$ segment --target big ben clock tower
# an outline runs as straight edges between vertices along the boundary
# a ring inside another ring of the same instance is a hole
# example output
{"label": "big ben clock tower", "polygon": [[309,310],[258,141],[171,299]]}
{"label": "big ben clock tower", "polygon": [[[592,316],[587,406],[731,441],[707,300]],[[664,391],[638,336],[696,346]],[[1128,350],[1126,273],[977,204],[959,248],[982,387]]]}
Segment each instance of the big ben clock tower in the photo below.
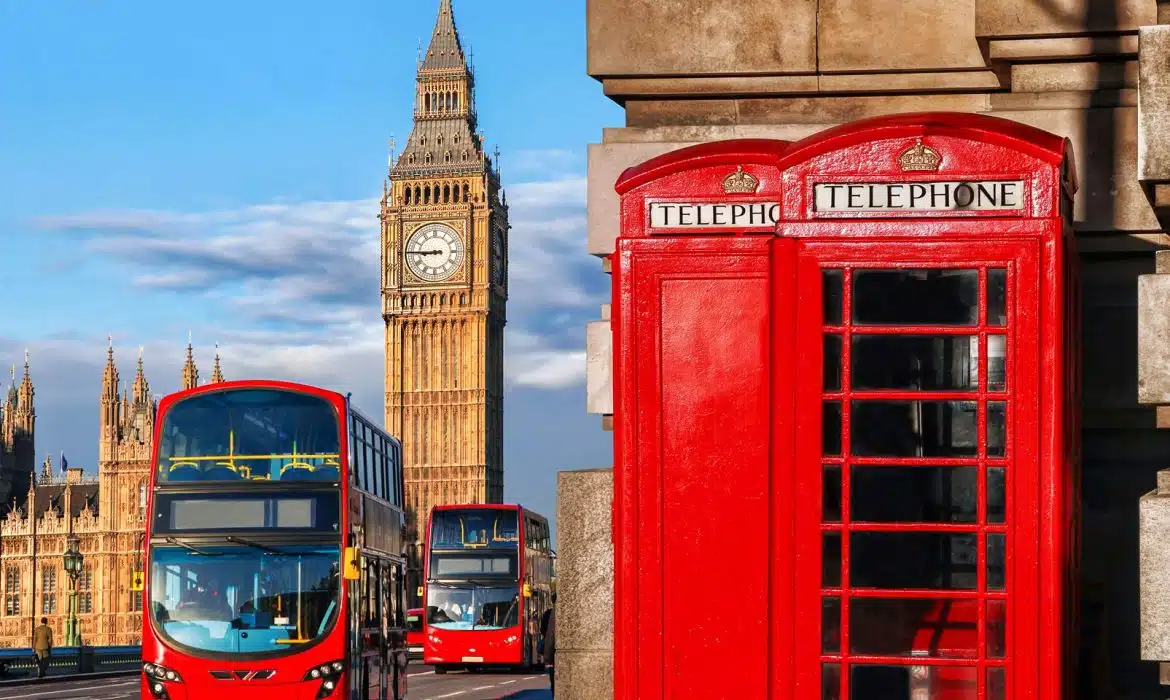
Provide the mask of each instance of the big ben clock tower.
{"label": "big ben clock tower", "polygon": [[391,169],[382,204],[382,296],[386,335],[386,429],[403,442],[407,513],[415,546],[410,594],[421,584],[418,556],[427,514],[435,504],[501,502],[503,497],[502,440],[503,342],[507,288],[508,214],[497,168],[485,152],[482,137],[477,131],[473,74],[464,55],[449,0],[442,0],[430,44],[418,65],[413,132]]}

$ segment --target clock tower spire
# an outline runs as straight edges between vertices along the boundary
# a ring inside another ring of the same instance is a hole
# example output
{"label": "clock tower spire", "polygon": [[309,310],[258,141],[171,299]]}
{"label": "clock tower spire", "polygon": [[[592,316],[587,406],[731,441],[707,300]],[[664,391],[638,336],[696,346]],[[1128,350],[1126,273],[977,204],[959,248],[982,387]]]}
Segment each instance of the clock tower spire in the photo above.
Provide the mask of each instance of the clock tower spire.
{"label": "clock tower spire", "polygon": [[381,210],[382,296],[386,336],[386,429],[403,442],[407,516],[415,546],[408,592],[413,596],[421,582],[421,542],[429,509],[436,504],[503,502],[502,427],[503,369],[503,329],[506,321],[508,213],[498,173],[477,131],[474,73],[467,63],[450,0],[441,0],[430,42],[417,67],[413,129],[400,153],[393,157]]}

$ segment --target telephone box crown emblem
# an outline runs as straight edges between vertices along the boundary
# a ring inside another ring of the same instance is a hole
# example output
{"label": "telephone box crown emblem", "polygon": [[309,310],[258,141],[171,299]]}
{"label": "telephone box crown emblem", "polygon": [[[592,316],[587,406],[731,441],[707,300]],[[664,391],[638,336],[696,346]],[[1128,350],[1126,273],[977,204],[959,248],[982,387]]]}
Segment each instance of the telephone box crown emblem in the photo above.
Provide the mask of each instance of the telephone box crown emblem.
{"label": "telephone box crown emblem", "polygon": [[737,170],[723,179],[723,185],[725,192],[730,194],[737,193],[751,193],[755,192],[759,184],[759,180],[755,177],[743,170],[742,166],[737,166]]}
{"label": "telephone box crown emblem", "polygon": [[940,154],[935,150],[923,144],[922,139],[918,138],[915,145],[902,152],[899,157],[899,163],[902,170],[907,171],[933,171],[938,170],[942,159]]}

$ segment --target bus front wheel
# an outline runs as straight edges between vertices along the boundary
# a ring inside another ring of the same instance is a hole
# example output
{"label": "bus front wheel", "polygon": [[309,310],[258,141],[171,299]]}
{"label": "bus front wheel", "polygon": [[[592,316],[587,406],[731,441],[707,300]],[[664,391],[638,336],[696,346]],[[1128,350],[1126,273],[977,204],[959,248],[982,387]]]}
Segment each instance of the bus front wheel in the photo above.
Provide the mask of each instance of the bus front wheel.
{"label": "bus front wheel", "polygon": [[436,664],[434,667],[434,673],[439,675],[446,674],[448,670],[446,666]]}

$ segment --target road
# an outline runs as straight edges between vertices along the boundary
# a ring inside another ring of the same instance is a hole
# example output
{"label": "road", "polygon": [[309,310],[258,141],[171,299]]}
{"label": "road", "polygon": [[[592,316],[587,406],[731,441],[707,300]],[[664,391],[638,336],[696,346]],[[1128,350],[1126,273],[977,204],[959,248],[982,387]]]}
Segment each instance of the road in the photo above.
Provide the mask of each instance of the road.
{"label": "road", "polygon": [[[427,666],[412,664],[408,684],[408,700],[552,700],[546,675],[510,673],[471,674],[462,672],[437,675]],[[43,684],[20,685],[6,688],[0,683],[0,700],[115,700],[140,700],[138,676],[81,681],[47,681]]]}

